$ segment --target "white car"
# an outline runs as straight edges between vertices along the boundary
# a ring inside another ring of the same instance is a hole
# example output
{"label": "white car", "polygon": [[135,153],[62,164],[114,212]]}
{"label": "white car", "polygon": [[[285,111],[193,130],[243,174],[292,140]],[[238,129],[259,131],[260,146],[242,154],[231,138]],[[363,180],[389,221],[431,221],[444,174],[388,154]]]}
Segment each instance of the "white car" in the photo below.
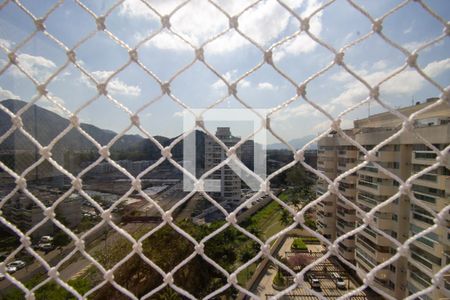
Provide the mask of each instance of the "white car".
{"label": "white car", "polygon": [[40,243],[42,244],[47,243],[51,243],[53,241],[53,237],[49,236],[42,236],[40,239]]}
{"label": "white car", "polygon": [[332,273],[331,276],[335,283],[337,288],[340,289],[346,289],[346,285],[344,280],[341,276],[340,274],[336,273]]}
{"label": "white car", "polygon": [[311,278],[311,279],[310,283],[312,288],[315,289],[317,288],[318,289],[322,288],[321,287],[319,279],[315,278]]}
{"label": "white car", "polygon": [[13,273],[21,269],[26,266],[25,262],[18,260],[7,264],[6,269],[7,272],[9,273]]}
{"label": "white car", "polygon": [[44,251],[49,251],[54,249],[54,247],[52,243],[41,243],[40,245],[39,243],[39,247],[38,245],[39,249],[40,249]]}

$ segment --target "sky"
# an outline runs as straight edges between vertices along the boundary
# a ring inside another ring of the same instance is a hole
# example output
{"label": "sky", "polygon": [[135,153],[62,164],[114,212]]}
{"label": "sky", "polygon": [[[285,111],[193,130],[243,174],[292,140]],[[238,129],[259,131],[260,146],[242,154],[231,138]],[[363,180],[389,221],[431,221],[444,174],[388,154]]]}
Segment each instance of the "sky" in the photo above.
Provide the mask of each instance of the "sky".
{"label": "sky", "polygon": [[[139,60],[163,82],[178,74],[171,82],[171,93],[188,106],[197,109],[206,108],[220,99],[227,98],[215,108],[244,108],[233,96],[228,96],[227,86],[199,60],[185,70],[195,57],[194,50],[181,39],[164,30],[138,47]],[[227,32],[204,46],[204,60],[230,83],[241,77],[263,61],[263,53],[229,26],[229,21],[220,10],[207,1],[193,0],[172,14],[170,27],[196,47],[222,32]],[[330,121],[320,112],[296,95],[296,87],[276,72],[272,66],[266,64],[239,81],[237,88],[238,97],[255,109],[272,109],[293,97],[294,101],[272,116],[271,125],[274,131],[287,140],[318,134],[330,127]],[[214,0],[220,7],[232,16],[240,14],[238,20],[240,30],[265,49],[296,32],[300,27],[299,21],[275,0],[264,0],[239,14],[255,1],[241,0]],[[370,21],[346,1],[338,0],[313,16],[310,21],[310,31],[321,40],[338,50],[372,30]],[[307,84],[307,98],[335,117],[369,96],[369,91],[341,67],[334,66],[329,70]],[[273,63],[298,85],[332,62],[335,55],[303,33],[273,49]],[[378,83],[405,63],[406,57],[375,34],[364,41],[346,50],[344,60],[351,70],[371,84]],[[442,35],[443,25],[413,1],[383,20],[383,34],[410,51]],[[127,0],[112,10],[106,21],[106,28],[132,48],[161,28],[158,15],[137,0]],[[103,32],[98,32],[75,49],[77,62],[98,80],[103,81],[130,60],[127,51]],[[159,84],[133,62],[109,81],[108,90],[112,97],[133,112],[149,103],[162,93]],[[40,32],[16,51],[20,65],[41,83],[67,62],[64,49]],[[95,19],[73,1],[67,0],[50,14],[45,22],[47,32],[70,48],[96,29]],[[380,91],[381,100],[394,107],[403,107],[430,97],[439,96],[440,92],[411,68],[407,68],[398,75],[382,85]],[[49,95],[72,113],[97,94],[94,84],[70,63],[48,84]],[[166,95],[139,113],[142,126],[151,134],[173,137],[183,133],[183,108]],[[34,23],[16,4],[11,2],[0,8],[0,71],[8,63],[7,53],[12,50],[34,31]],[[80,121],[119,132],[131,123],[127,114],[109,100],[102,96],[79,112]],[[450,40],[448,36],[435,44],[419,52],[418,64],[427,75],[444,87],[450,83]],[[35,85],[12,65],[0,75],[0,99],[14,98],[30,101],[36,93]],[[376,19],[403,1],[385,0],[360,0],[356,2]],[[285,4],[302,17],[308,16],[325,2],[320,0],[284,0]],[[342,118],[342,127],[352,127],[352,121],[385,110],[376,103],[371,103],[370,108],[366,105],[359,107]],[[23,5],[36,17],[42,17],[58,1],[42,0],[22,0]],[[104,15],[116,2],[111,0],[84,1],[84,5],[98,15]],[[161,16],[169,14],[182,2],[173,0],[148,1]],[[425,2],[446,21],[450,20],[450,1],[430,0]],[[43,97],[37,104],[67,117],[65,112]],[[238,122],[232,129],[234,136],[246,135]],[[272,135],[268,134],[267,142],[279,142]],[[140,133],[134,128],[128,133]],[[217,123],[205,124],[214,127]]]}

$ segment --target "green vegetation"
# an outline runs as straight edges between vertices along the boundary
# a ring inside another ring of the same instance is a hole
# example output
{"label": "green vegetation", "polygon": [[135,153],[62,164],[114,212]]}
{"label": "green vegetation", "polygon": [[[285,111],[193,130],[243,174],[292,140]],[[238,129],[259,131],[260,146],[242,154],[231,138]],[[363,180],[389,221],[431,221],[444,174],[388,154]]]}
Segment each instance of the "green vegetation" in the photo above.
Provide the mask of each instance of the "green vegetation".
{"label": "green vegetation", "polygon": [[283,275],[281,271],[277,271],[277,272],[273,280],[273,285],[279,288],[284,288],[287,282],[286,278]]}
{"label": "green vegetation", "polygon": [[320,244],[320,240],[318,238],[314,237],[303,237],[301,238],[305,244]]}
{"label": "green vegetation", "polygon": [[293,242],[291,247],[293,250],[306,251],[307,251],[307,246],[303,240],[302,238],[295,238]]}
{"label": "green vegetation", "polygon": [[[35,296],[37,300],[59,299],[70,300],[77,298],[74,296],[54,281],[50,281],[50,282],[41,287],[35,292]],[[79,278],[77,279],[69,280],[68,284],[73,287],[76,291],[82,295],[91,289],[94,286],[88,278]],[[22,291],[16,288],[12,289],[4,295],[4,299],[13,300],[24,300],[24,295]],[[47,276],[43,275],[39,275],[34,277],[24,284],[27,288],[31,288],[35,286],[44,280]]]}
{"label": "green vegetation", "polygon": [[242,223],[242,226],[260,238],[264,240],[275,234],[284,228],[283,222],[281,220],[284,209],[276,202],[272,201],[263,208]]}

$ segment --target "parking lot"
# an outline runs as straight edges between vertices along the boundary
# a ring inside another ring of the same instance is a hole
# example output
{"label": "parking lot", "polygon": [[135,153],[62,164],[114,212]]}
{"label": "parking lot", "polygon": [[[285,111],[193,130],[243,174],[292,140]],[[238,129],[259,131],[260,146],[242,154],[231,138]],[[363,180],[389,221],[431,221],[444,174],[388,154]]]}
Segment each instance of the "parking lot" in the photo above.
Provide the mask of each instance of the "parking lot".
{"label": "parking lot", "polygon": [[[318,279],[321,288],[315,288],[314,291],[319,293],[326,298],[331,299],[335,299],[360,287],[357,283],[348,273],[343,267],[338,264],[328,259],[318,265],[313,267],[305,276],[305,284],[282,297],[281,299],[291,299],[314,300],[318,299],[311,291],[310,279],[314,278]],[[276,294],[278,291],[273,288],[272,283],[274,277],[277,272],[277,268],[273,266],[268,269],[266,276],[260,283],[257,292],[261,299],[268,299]],[[288,259],[291,255],[295,257],[296,253],[290,251],[290,249],[294,238],[287,238],[284,244],[280,250],[279,255]],[[312,260],[316,260],[322,256],[323,247],[319,245],[308,245],[308,253],[305,254],[311,257]],[[367,300],[372,299],[367,295],[366,291],[362,291],[348,299],[359,300]],[[346,286],[337,287],[337,280],[332,276],[341,278]],[[292,282],[291,278],[290,280],[289,286]]]}

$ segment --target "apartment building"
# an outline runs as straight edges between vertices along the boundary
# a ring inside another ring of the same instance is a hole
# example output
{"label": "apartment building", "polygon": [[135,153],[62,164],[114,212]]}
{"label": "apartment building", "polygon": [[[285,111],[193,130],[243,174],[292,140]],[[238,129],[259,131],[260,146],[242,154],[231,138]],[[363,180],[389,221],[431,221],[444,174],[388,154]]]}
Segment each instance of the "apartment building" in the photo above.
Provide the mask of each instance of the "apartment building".
{"label": "apartment building", "polygon": [[[3,213],[4,217],[24,232],[28,231],[42,221],[44,218],[43,210],[31,199],[21,192],[18,192],[7,202],[3,208]],[[82,197],[76,194],[71,194],[71,195],[58,204],[55,210],[56,218],[65,225],[71,228],[76,227],[81,221],[82,213],[81,209]],[[60,191],[45,190],[41,187],[38,191],[32,189],[32,193],[47,207],[51,206],[53,202],[61,196]],[[52,235],[54,231],[55,227],[54,223],[49,220],[34,230],[31,236],[35,238],[45,235]]]}
{"label": "apartment building", "polygon": [[[350,142],[335,133],[329,135],[321,139],[318,143],[318,151],[317,166],[318,170],[333,180],[338,176],[356,166],[357,150]],[[355,228],[356,212],[354,208],[349,204],[335,195],[331,195],[319,204],[318,213],[318,230],[328,239],[333,240]],[[356,173],[352,173],[341,180],[339,185],[339,189],[346,199],[354,203],[356,199]],[[354,257],[355,244],[354,237],[346,239],[340,243],[339,252],[343,257],[354,264]],[[319,180],[316,191],[318,196],[322,195],[327,191],[328,183],[323,180]],[[353,137],[353,130],[346,130],[345,132],[348,136]]]}
{"label": "apartment building", "polygon": [[[238,205],[241,200],[241,179],[230,167],[226,165],[213,173],[208,179],[212,180],[217,189],[217,191],[211,194],[219,200],[223,201],[228,208],[232,208]],[[225,152],[210,136],[205,136],[205,172],[215,167],[228,157]],[[227,147],[231,147],[240,141],[240,138],[232,135],[229,127],[218,127],[215,136],[223,142]],[[240,156],[241,151],[238,148],[237,155]]]}
{"label": "apartment building", "polygon": [[[376,227],[402,243],[411,236],[434,224],[433,217],[429,210],[438,212],[450,203],[450,175],[448,163],[446,167],[442,166],[414,181],[412,188],[420,206],[403,195],[376,212],[374,220]],[[430,286],[432,275],[450,262],[449,223],[411,244],[409,257],[401,259],[375,274],[375,283],[376,287],[399,299]],[[405,181],[413,174],[436,162],[436,154],[430,149],[413,133],[404,133],[376,153],[376,163]],[[358,207],[367,212],[380,203],[388,199],[398,192],[399,183],[374,165],[370,163],[357,171],[355,197]],[[354,259],[358,268],[365,273],[396,254],[396,246],[389,240],[368,227],[354,238]],[[355,140],[369,150],[391,136],[401,128],[402,121],[390,113],[381,113],[354,122],[353,136]],[[419,115],[415,123],[415,131],[441,151],[450,144],[450,106],[443,104]],[[328,210],[323,210],[319,216],[319,226],[324,235],[328,234],[331,239],[336,238],[341,230],[347,232],[353,227],[344,227],[355,223],[353,214],[338,213],[339,201],[331,196]],[[339,158],[340,137],[335,135],[319,141],[319,157],[318,168],[333,179],[346,168],[342,165],[342,170],[338,170]],[[437,99],[429,99],[424,103],[399,109],[403,115],[408,116],[434,103]],[[442,299],[446,293],[440,288],[426,296],[422,299]],[[353,148],[357,155],[357,163],[364,161],[364,154]],[[325,186],[318,184],[318,194],[327,190]],[[361,224],[361,216],[356,215],[356,223]],[[443,288],[450,289],[448,282]],[[341,192],[346,188],[339,185]]]}

